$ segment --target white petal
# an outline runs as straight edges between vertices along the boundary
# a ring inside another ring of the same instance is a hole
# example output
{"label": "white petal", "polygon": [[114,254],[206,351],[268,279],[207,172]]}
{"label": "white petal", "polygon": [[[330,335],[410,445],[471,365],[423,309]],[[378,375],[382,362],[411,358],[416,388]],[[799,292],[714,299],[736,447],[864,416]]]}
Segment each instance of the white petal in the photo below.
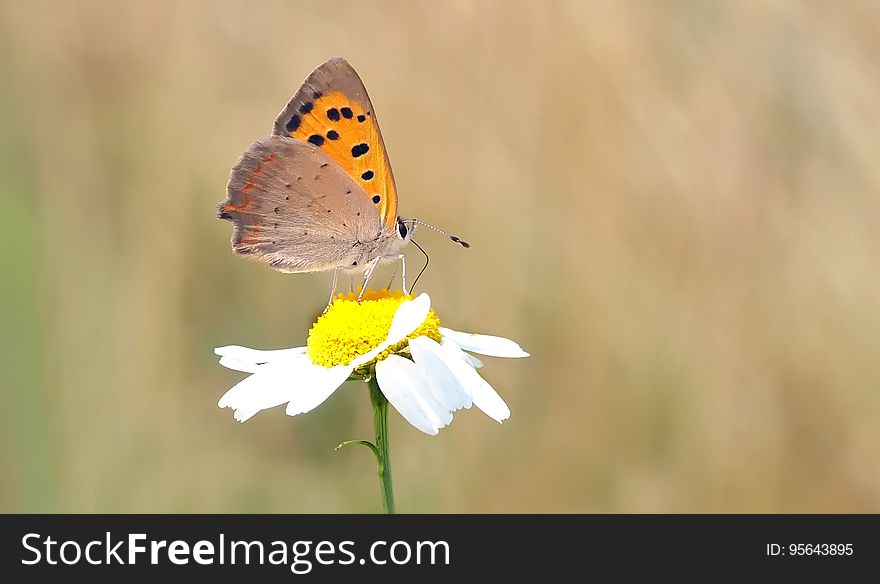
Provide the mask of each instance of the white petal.
{"label": "white petal", "polygon": [[440,429],[452,421],[452,413],[438,402],[431,393],[423,373],[412,361],[396,355],[391,355],[376,364],[376,377],[382,392],[388,400],[406,420],[418,429],[430,435],[436,435]]}
{"label": "white petal", "polygon": [[488,382],[484,379],[474,370],[478,383],[471,387],[473,398],[473,403],[488,416],[500,423],[509,418],[511,413],[509,408],[506,403]]}
{"label": "white petal", "polygon": [[473,402],[470,393],[462,385],[447,365],[445,356],[440,345],[429,337],[421,336],[409,341],[409,347],[416,365],[424,372],[429,386],[434,396],[443,406],[452,411],[462,408],[469,408]]}
{"label": "white petal", "polygon": [[463,352],[456,343],[447,341],[441,345],[446,357],[446,364],[464,388],[469,391],[473,399],[473,404],[489,416],[499,422],[508,419],[510,415],[510,409],[489,383],[484,380],[475,369],[467,364]]}
{"label": "white petal", "polygon": [[352,372],[352,366],[337,366],[329,368],[309,363],[307,367],[299,369],[297,376],[289,380],[290,386],[294,388],[286,410],[286,415],[293,416],[308,412],[320,405],[342,385]]}
{"label": "white petal", "polygon": [[[306,347],[299,347],[286,349],[272,350],[258,350],[240,346],[231,345],[213,349],[215,354],[224,358],[247,363],[256,364],[260,364],[283,359],[292,356],[306,353]],[[223,359],[220,360],[222,365]]]}
{"label": "white petal", "polygon": [[250,361],[243,361],[231,358],[232,357],[221,357],[219,363],[220,365],[229,369],[242,372],[253,373],[257,372],[260,368],[265,366],[267,364],[257,364]]}
{"label": "white petal", "polygon": [[355,358],[350,365],[351,369],[353,370],[372,360],[389,347],[392,343],[384,341],[370,351]]}
{"label": "white petal", "polygon": [[388,346],[395,344],[405,338],[423,324],[429,314],[430,306],[430,298],[425,292],[412,300],[402,302],[396,311],[391,325],[387,339]]}
{"label": "white petal", "polygon": [[235,410],[234,416],[236,420],[243,422],[262,410],[280,405],[290,400],[293,396],[294,386],[290,381],[308,364],[307,360],[298,364],[287,361],[277,364],[263,366],[258,372],[251,375],[234,386],[223,395],[218,402],[218,406],[222,408],[229,407]]}
{"label": "white petal", "polygon": [[461,349],[489,356],[512,358],[521,358],[531,356],[514,341],[501,337],[460,332],[441,327],[440,331],[444,338],[448,338],[456,342]]}
{"label": "white petal", "polygon": [[464,352],[459,345],[448,336],[442,336],[440,344],[443,346],[452,344],[459,350],[454,353],[460,356],[464,362],[474,368],[479,368],[484,366],[483,362],[475,356]]}
{"label": "white petal", "polygon": [[422,293],[412,301],[403,301],[396,311],[391,324],[388,337],[374,349],[354,359],[350,365],[352,370],[372,360],[389,347],[399,342],[416,330],[426,320],[430,306],[430,299],[426,293]]}
{"label": "white petal", "polygon": [[464,352],[465,357],[469,364],[475,368],[481,368],[485,365],[480,359],[473,355],[468,354]]}

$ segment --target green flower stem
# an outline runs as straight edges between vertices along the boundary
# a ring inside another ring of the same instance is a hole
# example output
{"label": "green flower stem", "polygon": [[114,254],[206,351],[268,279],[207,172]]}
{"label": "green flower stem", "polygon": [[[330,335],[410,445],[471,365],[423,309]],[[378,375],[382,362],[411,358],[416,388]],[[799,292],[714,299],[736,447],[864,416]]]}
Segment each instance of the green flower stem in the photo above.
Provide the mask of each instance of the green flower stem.
{"label": "green flower stem", "polygon": [[395,507],[393,491],[388,436],[388,422],[387,418],[388,406],[388,401],[382,393],[374,375],[369,382],[369,389],[373,413],[375,436],[375,448],[374,452],[377,458],[378,474],[383,505],[383,509],[386,514],[395,514]]}
{"label": "green flower stem", "polygon": [[374,375],[369,382],[369,389],[374,421],[375,439],[375,444],[367,440],[348,440],[338,444],[336,451],[346,446],[356,444],[364,446],[370,449],[376,458],[380,488],[383,504],[383,511],[387,514],[395,514],[395,508],[392,483],[388,437],[387,416],[388,402],[382,393]]}

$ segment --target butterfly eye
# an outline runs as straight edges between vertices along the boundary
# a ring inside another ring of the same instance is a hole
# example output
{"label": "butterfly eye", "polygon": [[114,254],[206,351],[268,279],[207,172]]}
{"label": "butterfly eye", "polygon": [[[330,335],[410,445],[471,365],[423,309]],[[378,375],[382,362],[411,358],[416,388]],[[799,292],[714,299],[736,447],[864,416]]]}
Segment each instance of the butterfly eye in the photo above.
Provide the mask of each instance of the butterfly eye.
{"label": "butterfly eye", "polygon": [[402,219],[398,218],[398,230],[399,234],[402,239],[405,239],[408,232],[407,228],[404,221]]}

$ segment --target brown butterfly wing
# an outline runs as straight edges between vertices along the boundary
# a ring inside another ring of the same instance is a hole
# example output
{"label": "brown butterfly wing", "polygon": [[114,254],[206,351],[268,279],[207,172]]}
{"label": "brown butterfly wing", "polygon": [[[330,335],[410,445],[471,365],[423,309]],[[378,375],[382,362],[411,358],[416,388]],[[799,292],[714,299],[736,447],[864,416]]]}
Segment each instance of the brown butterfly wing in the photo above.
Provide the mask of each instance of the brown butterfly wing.
{"label": "brown butterfly wing", "polygon": [[218,210],[218,217],[234,222],[232,245],[235,252],[252,255],[269,263],[272,268],[285,272],[305,272],[360,265],[384,252],[389,241],[376,207],[360,186],[322,150],[308,143],[285,137],[272,136],[256,142],[244,153],[233,168],[227,187],[227,197]]}
{"label": "brown butterfly wing", "polygon": [[391,168],[373,108],[362,81],[348,62],[341,58],[334,58],[321,65],[311,73],[275,121],[273,133],[309,142],[321,149],[356,181],[376,206],[388,233],[395,233],[397,216],[397,194]]}

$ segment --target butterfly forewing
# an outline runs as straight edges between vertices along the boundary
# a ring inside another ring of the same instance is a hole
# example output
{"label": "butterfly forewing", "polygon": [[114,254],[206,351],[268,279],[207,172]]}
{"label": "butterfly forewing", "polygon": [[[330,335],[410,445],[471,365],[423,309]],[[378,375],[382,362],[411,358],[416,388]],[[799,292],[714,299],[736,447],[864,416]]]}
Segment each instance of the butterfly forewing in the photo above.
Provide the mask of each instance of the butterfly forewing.
{"label": "butterfly forewing", "polygon": [[233,168],[227,188],[227,197],[218,210],[219,216],[234,222],[233,248],[237,253],[253,255],[268,262],[275,269],[286,272],[301,272],[355,266],[377,252],[374,248],[386,238],[384,226],[375,206],[357,182],[353,179],[323,151],[308,143],[285,137],[273,136],[254,143],[241,157]]}
{"label": "butterfly forewing", "polygon": [[377,209],[388,235],[395,232],[397,216],[397,194],[391,169],[377,121],[364,85],[355,71],[344,59],[336,58],[324,63],[311,73],[275,121],[273,133],[294,138],[312,144],[324,152],[361,187],[369,202]]}

